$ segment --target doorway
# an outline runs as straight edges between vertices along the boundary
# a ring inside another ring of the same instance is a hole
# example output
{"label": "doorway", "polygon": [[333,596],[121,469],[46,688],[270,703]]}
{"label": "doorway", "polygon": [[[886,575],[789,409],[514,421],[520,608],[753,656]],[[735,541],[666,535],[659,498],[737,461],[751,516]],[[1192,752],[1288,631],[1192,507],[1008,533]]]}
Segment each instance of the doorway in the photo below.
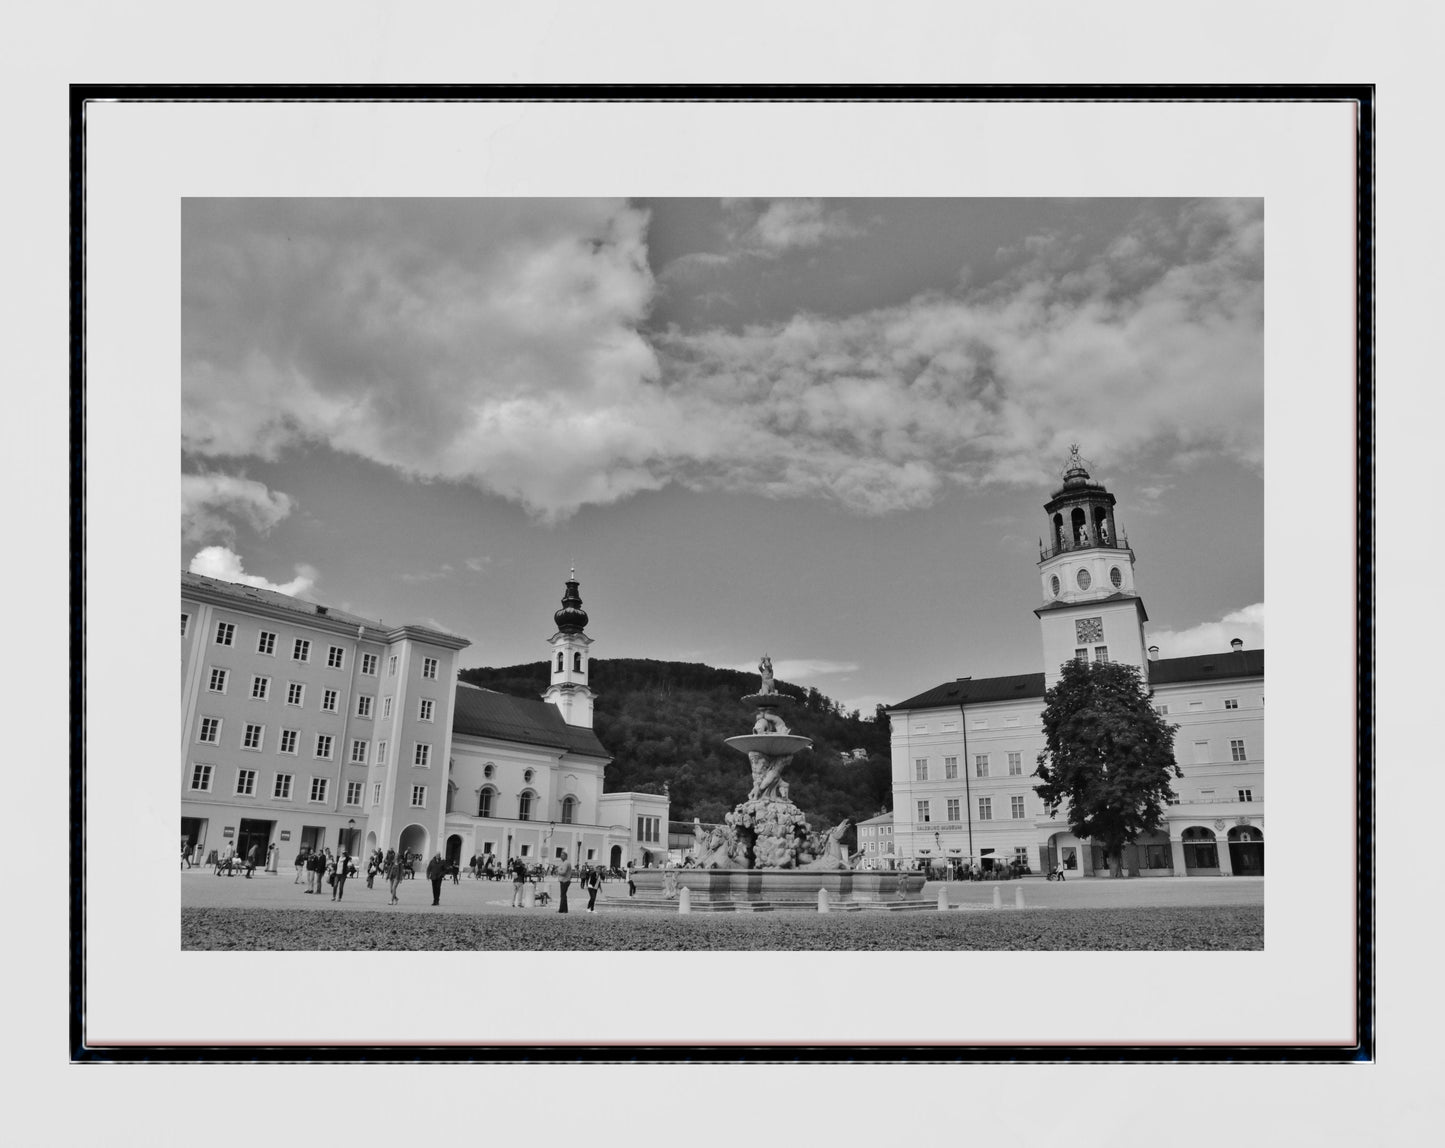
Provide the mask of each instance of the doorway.
{"label": "doorway", "polygon": [[1262,834],[1259,830],[1252,827],[1235,827],[1228,832],[1228,847],[1233,873],[1237,876],[1264,876],[1264,844]]}
{"label": "doorway", "polygon": [[239,823],[237,842],[237,857],[243,860],[248,858],[250,850],[254,845],[257,852],[257,867],[264,867],[267,857],[267,852],[275,822],[242,818]]}
{"label": "doorway", "polygon": [[610,849],[609,860],[610,869],[622,869],[622,847],[619,845],[615,845]]}
{"label": "doorway", "polygon": [[454,834],[447,838],[445,858],[448,864],[455,864],[460,865],[462,848],[462,839],[460,835]]}

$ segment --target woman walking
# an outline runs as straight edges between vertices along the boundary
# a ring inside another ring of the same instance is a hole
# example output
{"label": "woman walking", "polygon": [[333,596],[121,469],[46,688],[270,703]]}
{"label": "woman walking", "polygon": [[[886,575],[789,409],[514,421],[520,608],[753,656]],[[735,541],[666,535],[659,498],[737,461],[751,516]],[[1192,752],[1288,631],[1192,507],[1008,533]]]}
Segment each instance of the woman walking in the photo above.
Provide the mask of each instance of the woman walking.
{"label": "woman walking", "polygon": [[582,883],[583,887],[588,893],[588,903],[585,911],[595,914],[595,904],[600,889],[601,881],[600,869],[590,868],[584,875]]}
{"label": "woman walking", "polygon": [[398,888],[402,878],[402,866],[398,857],[392,852],[388,850],[385,874],[389,884],[391,898],[388,904],[393,905],[398,904]]}

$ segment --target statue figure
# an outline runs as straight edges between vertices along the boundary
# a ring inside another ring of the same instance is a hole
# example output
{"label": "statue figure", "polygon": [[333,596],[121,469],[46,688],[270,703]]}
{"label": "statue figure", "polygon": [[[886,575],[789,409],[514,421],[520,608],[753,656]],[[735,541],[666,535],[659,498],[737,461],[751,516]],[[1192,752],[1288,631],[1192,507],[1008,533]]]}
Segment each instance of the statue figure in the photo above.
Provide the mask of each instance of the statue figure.
{"label": "statue figure", "polygon": [[749,801],[764,800],[779,797],[778,791],[781,781],[781,774],[793,755],[771,756],[754,751],[748,752],[754,781],[752,790],[749,794]]}
{"label": "statue figure", "polygon": [[736,860],[734,854],[735,844],[726,832],[716,826],[702,831],[697,850],[697,866],[703,869],[736,867]]}
{"label": "statue figure", "polygon": [[818,838],[816,859],[803,866],[811,870],[832,870],[851,869],[852,865],[842,846],[842,839],[851,823],[850,819],[845,818],[840,824],[832,828]]}
{"label": "statue figure", "polygon": [[762,658],[759,665],[759,671],[761,675],[761,687],[759,693],[763,695],[773,694],[777,692],[775,686],[773,666],[770,657],[765,654]]}
{"label": "statue figure", "polygon": [[1078,530],[1078,536],[1077,540],[1080,545],[1086,545],[1089,540],[1089,534],[1087,524],[1081,524]]}
{"label": "statue figure", "polygon": [[771,733],[787,735],[789,731],[778,714],[770,710],[760,709],[758,713],[758,717],[753,729],[753,734],[767,734]]}
{"label": "statue figure", "polygon": [[1102,544],[1107,545],[1109,541],[1108,532],[1108,527],[1106,521],[1101,520],[1099,524],[1099,533]]}

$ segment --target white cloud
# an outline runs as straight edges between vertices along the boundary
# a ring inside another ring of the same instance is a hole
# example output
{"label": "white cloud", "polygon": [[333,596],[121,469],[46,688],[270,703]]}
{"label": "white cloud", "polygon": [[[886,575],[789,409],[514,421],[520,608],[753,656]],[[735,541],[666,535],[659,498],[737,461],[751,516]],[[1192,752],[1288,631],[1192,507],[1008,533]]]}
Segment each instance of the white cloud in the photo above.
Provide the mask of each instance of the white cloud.
{"label": "white cloud", "polygon": [[294,503],[289,495],[278,491],[273,492],[263,483],[237,476],[218,473],[182,474],[181,482],[183,539],[196,543],[216,536],[234,542],[236,530],[235,519],[241,519],[258,532],[265,533],[291,513]]}
{"label": "white cloud", "polygon": [[[1030,236],[1005,278],[985,286],[927,293],[896,306],[843,316],[796,315],[786,322],[729,330],[670,331],[649,341],[641,332],[657,291],[647,265],[646,213],[620,202],[578,200],[184,201],[184,448],[196,456],[269,456],[315,441],[419,477],[472,483],[516,502],[547,522],[676,482],[692,489],[825,498],[869,514],[928,505],[947,484],[1032,484],[1048,480],[1074,440],[1103,467],[1163,442],[1179,459],[1207,451],[1258,466],[1262,457],[1262,234],[1259,202],[1202,201],[1165,219],[1146,214],[1099,257],[1082,261],[1068,237]],[[839,238],[849,225],[811,200],[735,206],[738,240],[775,253]]]}
{"label": "white cloud", "polygon": [[296,577],[286,583],[274,583],[261,576],[245,574],[241,557],[229,548],[219,546],[208,546],[197,552],[189,564],[189,572],[230,582],[242,584],[301,598],[308,598],[318,579],[317,571],[309,565],[299,564],[294,568]]}
{"label": "white cloud", "polygon": [[1227,614],[1220,621],[1202,623],[1181,631],[1161,630],[1149,632],[1146,638],[1146,645],[1158,645],[1161,658],[1182,657],[1210,653],[1226,653],[1230,651],[1230,642],[1236,638],[1241,639],[1246,649],[1261,649],[1264,645],[1264,603],[1258,603]]}

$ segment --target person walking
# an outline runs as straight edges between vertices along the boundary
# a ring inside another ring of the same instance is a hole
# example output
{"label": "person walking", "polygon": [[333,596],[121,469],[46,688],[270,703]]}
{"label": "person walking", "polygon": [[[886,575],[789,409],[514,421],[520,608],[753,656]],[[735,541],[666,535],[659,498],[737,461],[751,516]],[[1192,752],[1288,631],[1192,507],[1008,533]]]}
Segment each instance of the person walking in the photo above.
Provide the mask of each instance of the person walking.
{"label": "person walking", "polygon": [[[295,869],[295,877],[293,885],[301,882],[302,871],[306,871],[306,865],[308,858],[308,851],[306,847],[302,845],[299,849],[294,861]],[[309,889],[309,876],[308,878],[308,891]]]}
{"label": "person walking", "polygon": [[388,882],[391,896],[389,905],[399,904],[398,891],[402,878],[402,866],[399,859],[394,852],[388,850],[386,867],[384,871]]}
{"label": "person walking", "polygon": [[426,877],[431,882],[433,898],[432,905],[437,907],[440,903],[441,886],[446,874],[446,864],[442,858],[440,853],[436,853],[428,864],[426,871]]}
{"label": "person walking", "polygon": [[582,886],[588,893],[588,903],[585,911],[595,914],[595,905],[601,884],[601,875],[599,869],[591,868],[583,875]]}
{"label": "person walking", "polygon": [[249,848],[246,855],[246,871],[245,875],[246,879],[251,879],[259,860],[259,845],[253,842]]}
{"label": "person walking", "polygon": [[319,894],[321,890],[322,885],[327,868],[327,857],[322,851],[314,851],[308,859],[308,893]]}
{"label": "person walking", "polygon": [[626,873],[628,888],[628,895],[630,899],[635,896],[635,892],[634,871],[635,861],[629,860]]}
{"label": "person walking", "polygon": [[509,860],[508,865],[512,873],[513,885],[513,892],[512,907],[517,908],[523,907],[523,895],[526,878],[526,868],[520,859],[514,857]]}
{"label": "person walking", "polygon": [[183,837],[181,840],[181,860],[183,867],[187,869],[191,868],[191,850],[189,841]]}
{"label": "person walking", "polygon": [[557,870],[560,889],[558,912],[562,914],[568,913],[568,902],[567,898],[568,888],[573,876],[573,870],[567,852],[563,851],[560,857],[560,864]]}
{"label": "person walking", "polygon": [[350,861],[349,853],[343,849],[337,859],[332,890],[332,901],[338,901],[342,899]]}

